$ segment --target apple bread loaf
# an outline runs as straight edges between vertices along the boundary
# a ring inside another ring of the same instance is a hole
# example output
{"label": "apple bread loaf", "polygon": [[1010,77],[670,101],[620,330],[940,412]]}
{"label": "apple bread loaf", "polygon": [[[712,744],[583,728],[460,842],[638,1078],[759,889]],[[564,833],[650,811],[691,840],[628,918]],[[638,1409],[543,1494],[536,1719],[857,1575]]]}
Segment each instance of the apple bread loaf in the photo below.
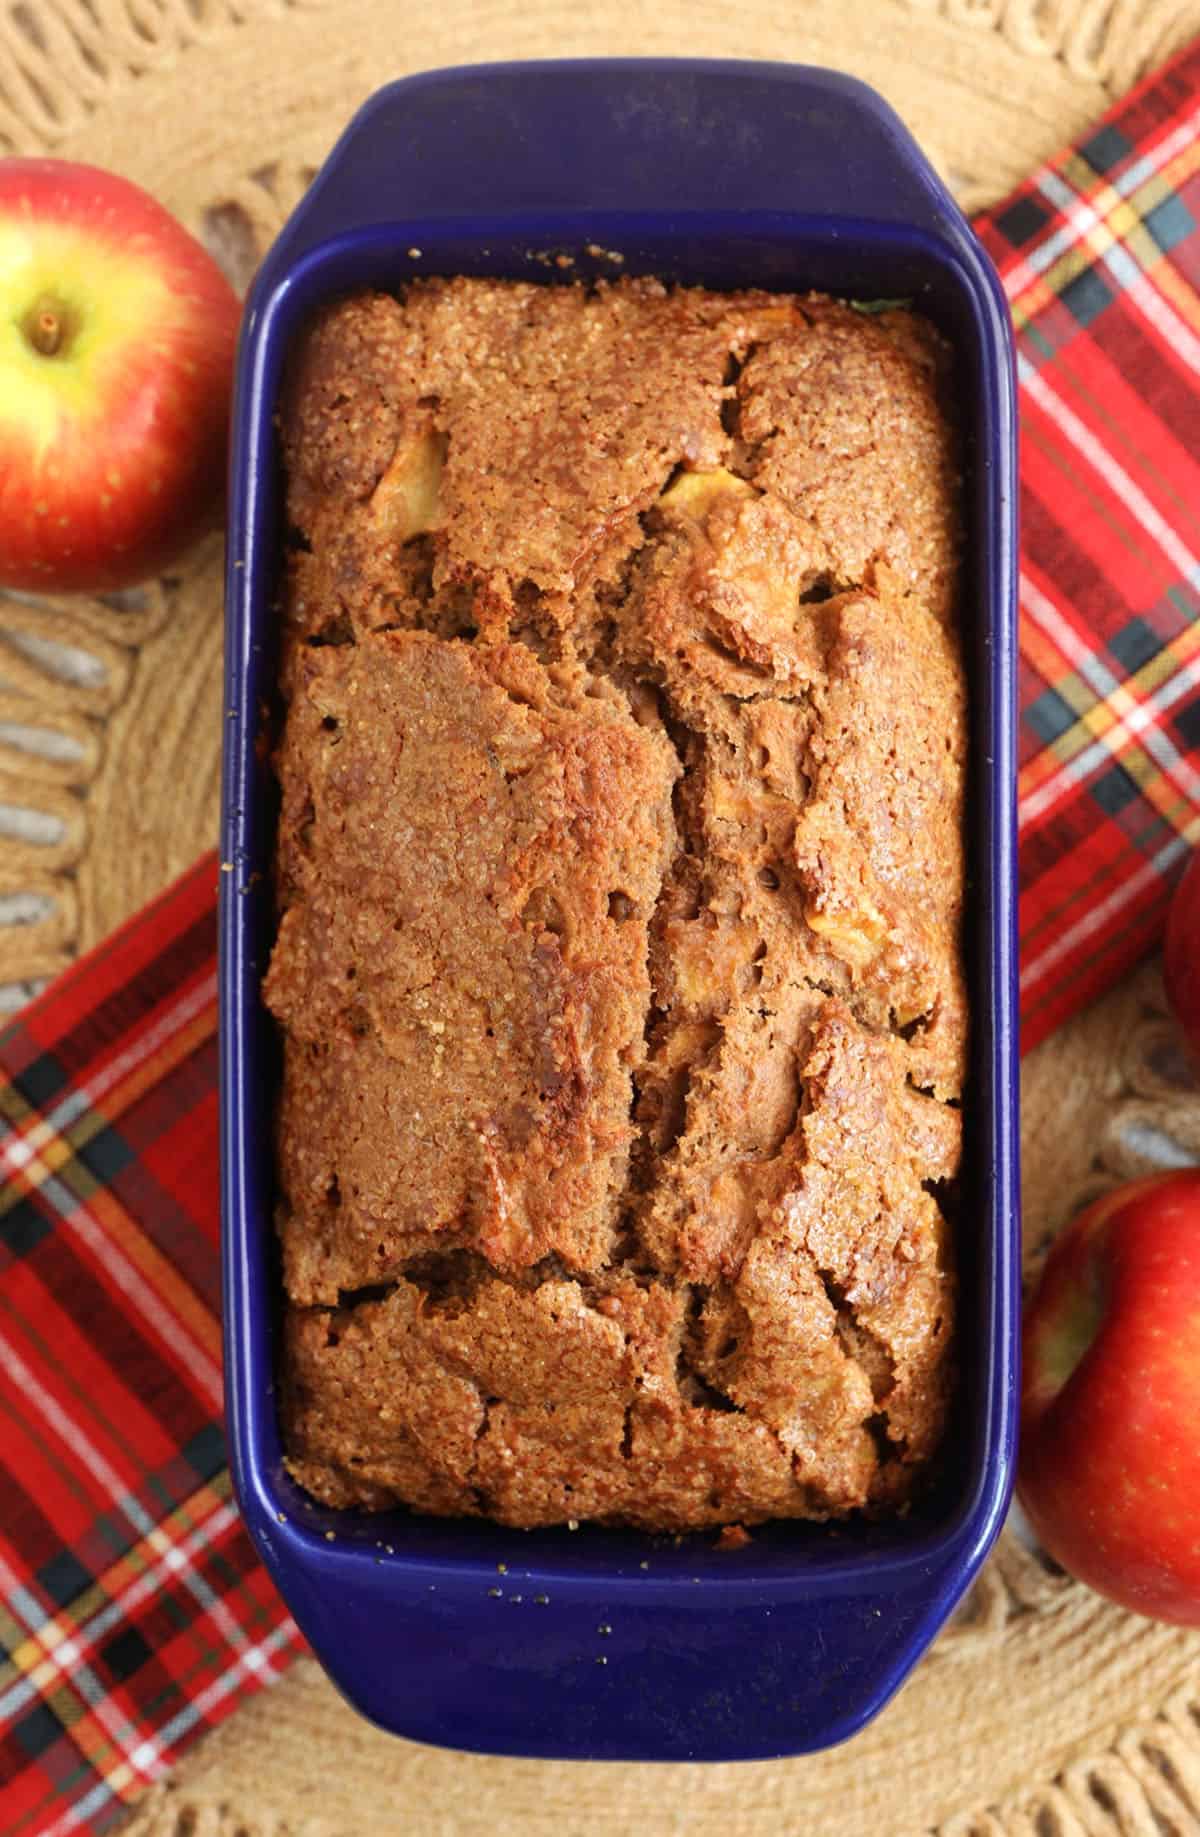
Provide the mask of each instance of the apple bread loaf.
{"label": "apple bread loaf", "polygon": [[283,623],[277,936],[264,992],[283,1034],[278,1220],[287,1297],[282,1411],[292,1473],[325,1503],[487,1515],[518,1526],[593,1519],[672,1529],[899,1506],[939,1445],[949,1393],[955,1274],[947,1199],[958,1166],[966,1017],[960,938],[965,693],[954,616],[960,492],[943,341],[922,319],[899,309],[868,316],[825,297],[711,293],[643,280],[546,286],[458,279],[351,298],[323,312],[294,355],[281,416],[290,531]]}

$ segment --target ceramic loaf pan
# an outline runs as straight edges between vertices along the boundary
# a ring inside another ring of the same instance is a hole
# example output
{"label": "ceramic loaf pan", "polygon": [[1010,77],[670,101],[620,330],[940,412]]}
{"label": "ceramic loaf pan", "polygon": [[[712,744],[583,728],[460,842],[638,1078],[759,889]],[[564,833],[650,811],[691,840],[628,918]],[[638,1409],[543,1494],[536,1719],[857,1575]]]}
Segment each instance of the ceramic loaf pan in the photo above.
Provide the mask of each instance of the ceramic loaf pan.
{"label": "ceramic loaf pan", "polygon": [[[999,1527],[1011,1492],[1018,1329],[1017,1051],[1014,852],[1015,431],[1010,323],[998,280],[965,221],[895,115],[862,84],[823,70],[765,64],[620,61],[497,66],[427,73],[384,88],[358,113],[264,263],[247,304],[235,400],[228,565],[222,916],[222,1169],[227,1397],[235,1487],[251,1536],[318,1657],[349,1699],[378,1724],[418,1740],[482,1751],[544,1757],[719,1760],[798,1754],[848,1737],[885,1703],[971,1583]],[[953,340],[964,429],[967,541],[961,603],[971,698],[967,950],[974,1025],[960,1219],[960,1379],[944,1478],[924,1503],[893,1523],[765,1526],[743,1549],[717,1552],[711,1535],[672,1541],[598,1527],[517,1532],[484,1522],[330,1512],[316,1505],[286,1476],[274,1391],[281,1288],[273,1231],[272,1123],[279,1047],[258,993],[272,938],[271,860],[276,797],[259,732],[274,693],[276,592],[281,550],[281,477],[273,419],[286,349],[310,311],[333,295],[432,273],[561,279],[549,252],[573,256],[572,277],[615,271],[602,251],[620,251],[621,269],[727,290],[747,286],[911,299]]]}

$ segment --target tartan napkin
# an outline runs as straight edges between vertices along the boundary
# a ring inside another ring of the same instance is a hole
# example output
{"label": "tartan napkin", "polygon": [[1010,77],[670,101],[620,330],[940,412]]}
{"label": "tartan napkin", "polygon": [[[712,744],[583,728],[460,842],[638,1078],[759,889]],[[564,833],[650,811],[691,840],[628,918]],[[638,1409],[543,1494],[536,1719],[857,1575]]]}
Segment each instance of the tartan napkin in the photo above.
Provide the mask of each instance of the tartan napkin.
{"label": "tartan napkin", "polygon": [[1017,333],[1022,438],[1019,733],[1021,1009],[1026,1050],[1111,984],[1158,943],[1172,886],[1190,846],[1200,839],[1200,43],[1195,41],[975,226],[1003,278]]}
{"label": "tartan napkin", "polygon": [[[193,1738],[280,1671],[303,1646],[236,1521],[220,1427],[215,981],[215,857],[210,857],[26,1010],[0,1041],[0,1694],[0,1830],[7,1837],[106,1831]],[[977,225],[1007,285],[1018,330],[1024,438],[1020,793],[1024,1026],[1028,1047],[1114,979],[1157,940],[1172,879],[1200,822],[1200,43],[1195,44]]]}
{"label": "tartan napkin", "polygon": [[215,925],[216,859],[210,855],[150,907],[60,978],[0,1040],[0,1556],[0,1831],[7,1837],[106,1830],[197,1733],[217,1723],[246,1691],[274,1678],[303,1644],[254,1554],[233,1504],[221,1426]]}

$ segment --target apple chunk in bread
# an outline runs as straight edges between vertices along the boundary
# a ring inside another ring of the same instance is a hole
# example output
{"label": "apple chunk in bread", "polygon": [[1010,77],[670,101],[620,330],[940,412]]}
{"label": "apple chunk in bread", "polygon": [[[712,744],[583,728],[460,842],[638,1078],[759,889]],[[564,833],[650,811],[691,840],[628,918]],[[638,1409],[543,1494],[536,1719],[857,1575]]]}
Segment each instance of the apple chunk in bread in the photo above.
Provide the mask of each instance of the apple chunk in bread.
{"label": "apple chunk in bread", "polygon": [[410,437],[401,440],[373,495],[371,508],[375,525],[389,540],[402,544],[435,527],[439,508],[441,481],[447,446],[445,436],[428,427]]}

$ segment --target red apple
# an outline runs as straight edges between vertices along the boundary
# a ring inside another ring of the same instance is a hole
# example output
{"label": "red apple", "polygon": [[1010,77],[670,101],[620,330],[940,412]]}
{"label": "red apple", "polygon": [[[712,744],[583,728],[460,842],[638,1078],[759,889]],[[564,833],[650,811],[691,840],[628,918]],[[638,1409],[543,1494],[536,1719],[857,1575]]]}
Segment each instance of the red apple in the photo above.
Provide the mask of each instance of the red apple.
{"label": "red apple", "polygon": [[1122,1186],[1085,1209],[1056,1240],[1026,1315],[1018,1488],[1022,1504],[1044,1548],[1070,1573],[1126,1607],[1163,1621],[1200,1626],[1200,1167],[1157,1175]]}
{"label": "red apple", "polygon": [[1194,1052],[1200,1057],[1200,849],[1192,856],[1176,889],[1169,910],[1164,953],[1164,978],[1169,1002]]}
{"label": "red apple", "polygon": [[26,590],[101,591],[127,586],[158,572],[220,515],[233,361],[240,311],[236,295],[206,251],[155,201],[130,182],[95,168],[51,159],[0,159],[0,585]]}

